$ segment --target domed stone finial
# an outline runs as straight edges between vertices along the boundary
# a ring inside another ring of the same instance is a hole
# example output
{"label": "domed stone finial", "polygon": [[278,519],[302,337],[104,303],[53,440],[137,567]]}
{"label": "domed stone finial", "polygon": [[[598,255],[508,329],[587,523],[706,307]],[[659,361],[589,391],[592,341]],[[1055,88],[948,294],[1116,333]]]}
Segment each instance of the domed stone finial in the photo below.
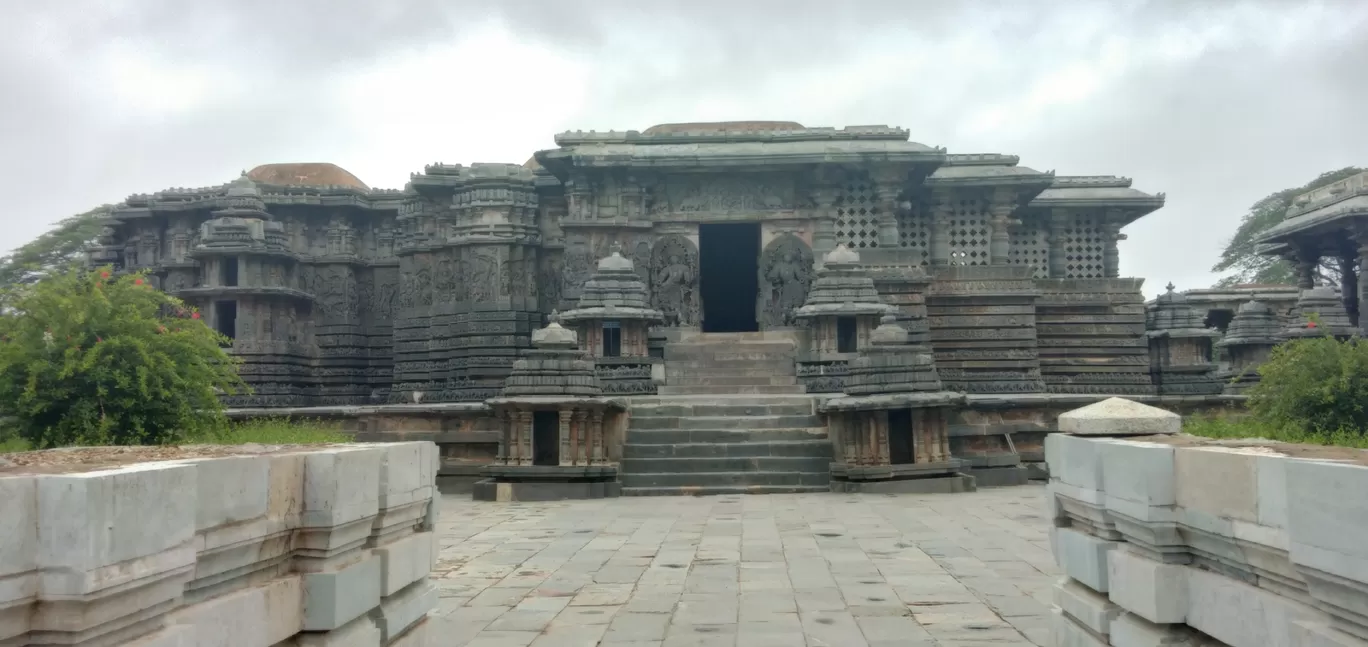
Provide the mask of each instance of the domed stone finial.
{"label": "domed stone finial", "polygon": [[1170,281],[1166,286],[1166,291],[1170,293],[1172,293],[1175,289],[1175,285]]}
{"label": "domed stone finial", "polygon": [[838,244],[832,251],[828,253],[824,259],[824,263],[828,265],[833,264],[857,264],[861,261],[858,252],[842,244]]}
{"label": "domed stone finial", "polygon": [[871,333],[870,340],[871,344],[883,346],[890,345],[902,345],[907,344],[909,337],[908,331],[902,326],[898,324],[896,316],[890,314],[886,314],[881,317],[881,324]]}
{"label": "domed stone finial", "polygon": [[597,268],[601,271],[634,271],[634,263],[629,259],[623,256],[616,248],[609,256],[600,260]]}
{"label": "domed stone finial", "polygon": [[576,346],[577,338],[575,331],[561,327],[557,316],[547,326],[532,333],[532,344],[538,348],[572,348]]}
{"label": "domed stone finial", "polygon": [[244,172],[239,177],[235,179],[228,185],[227,196],[259,196],[259,191],[255,182]]}

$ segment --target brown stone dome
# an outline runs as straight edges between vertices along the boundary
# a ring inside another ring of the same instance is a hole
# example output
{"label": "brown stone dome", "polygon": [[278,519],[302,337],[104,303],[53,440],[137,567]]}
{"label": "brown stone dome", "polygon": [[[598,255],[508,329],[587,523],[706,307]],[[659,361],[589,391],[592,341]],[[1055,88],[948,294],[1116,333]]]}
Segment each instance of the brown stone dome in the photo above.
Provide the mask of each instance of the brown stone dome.
{"label": "brown stone dome", "polygon": [[644,135],[653,135],[686,132],[695,132],[699,131],[714,132],[776,131],[781,130],[802,130],[806,128],[797,122],[785,121],[726,121],[718,122],[671,123],[654,125],[643,132]]}
{"label": "brown stone dome", "polygon": [[354,175],[339,166],[329,163],[279,163],[260,165],[247,172],[248,179],[265,184],[292,186],[345,186],[368,191],[368,186]]}

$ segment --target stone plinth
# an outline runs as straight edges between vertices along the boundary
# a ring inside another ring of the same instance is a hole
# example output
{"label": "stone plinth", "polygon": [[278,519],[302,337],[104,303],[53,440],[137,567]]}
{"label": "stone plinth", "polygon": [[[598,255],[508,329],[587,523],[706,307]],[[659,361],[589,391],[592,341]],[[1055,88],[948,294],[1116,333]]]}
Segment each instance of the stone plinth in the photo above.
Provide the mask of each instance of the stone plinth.
{"label": "stone plinth", "polygon": [[1360,493],[1368,486],[1368,456],[1364,451],[1249,441],[1213,441],[1184,436],[1152,437],[1142,441],[1057,434],[1047,438],[1054,553],[1064,575],[1055,592],[1054,645],[1099,645],[1220,644],[1234,647],[1368,645],[1368,553],[1362,542],[1368,510]]}
{"label": "stone plinth", "polygon": [[[439,547],[434,538],[436,447],[428,442],[318,447],[89,448],[48,452],[40,467],[25,467],[35,454],[11,455],[17,466],[0,471],[0,501],[8,537],[0,547],[0,579],[14,584],[0,591],[0,643],[44,645],[221,645],[267,647],[284,644],[419,645],[427,633],[427,613],[437,605],[436,589],[429,578]],[[173,460],[128,463],[146,454]]]}

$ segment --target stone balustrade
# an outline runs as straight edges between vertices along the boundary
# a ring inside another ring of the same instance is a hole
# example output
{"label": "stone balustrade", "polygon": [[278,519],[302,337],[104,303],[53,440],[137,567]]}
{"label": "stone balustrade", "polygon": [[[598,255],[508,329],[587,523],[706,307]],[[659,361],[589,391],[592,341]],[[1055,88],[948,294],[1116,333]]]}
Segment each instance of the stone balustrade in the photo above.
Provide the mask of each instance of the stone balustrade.
{"label": "stone balustrade", "polygon": [[[0,469],[0,644],[164,647],[377,646],[410,647],[429,644],[427,614],[436,606],[437,592],[429,577],[439,548],[435,536],[437,450],[430,442],[315,447],[185,448],[176,459],[150,462],[67,460],[40,466],[10,465]],[[107,448],[58,451],[93,453]]]}
{"label": "stone balustrade", "polygon": [[[1178,429],[1177,416],[1125,401],[1113,400],[1061,415],[1061,432],[1046,439],[1054,555],[1066,577],[1056,585],[1052,645],[1075,647],[1089,646],[1228,645],[1235,647],[1331,647],[1368,646],[1368,503],[1368,452],[1251,441],[1215,441],[1179,435],[1145,435]],[[1092,417],[1086,412],[1107,405],[1140,414],[1129,421],[1119,415]]]}

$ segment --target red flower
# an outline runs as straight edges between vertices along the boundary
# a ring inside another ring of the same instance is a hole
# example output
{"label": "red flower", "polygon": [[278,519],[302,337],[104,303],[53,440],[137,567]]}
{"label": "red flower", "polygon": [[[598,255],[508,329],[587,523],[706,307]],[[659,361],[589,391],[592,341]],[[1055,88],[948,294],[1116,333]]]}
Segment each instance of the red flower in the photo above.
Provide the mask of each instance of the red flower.
{"label": "red flower", "polygon": [[161,333],[165,333],[168,329],[164,326],[159,326],[158,332]]}
{"label": "red flower", "polygon": [[1317,324],[1314,322],[1308,322],[1307,327],[1313,329],[1317,327]]}
{"label": "red flower", "polygon": [[104,279],[108,279],[110,276],[110,272],[106,271],[102,271],[99,276]]}
{"label": "red flower", "polygon": [[102,338],[98,336],[97,335],[96,343],[100,343],[102,342]]}
{"label": "red flower", "polygon": [[195,312],[191,314],[191,318],[194,319],[200,319],[200,314],[197,312]]}
{"label": "red flower", "polygon": [[142,278],[136,278],[134,282],[135,285],[143,285],[144,281]]}

